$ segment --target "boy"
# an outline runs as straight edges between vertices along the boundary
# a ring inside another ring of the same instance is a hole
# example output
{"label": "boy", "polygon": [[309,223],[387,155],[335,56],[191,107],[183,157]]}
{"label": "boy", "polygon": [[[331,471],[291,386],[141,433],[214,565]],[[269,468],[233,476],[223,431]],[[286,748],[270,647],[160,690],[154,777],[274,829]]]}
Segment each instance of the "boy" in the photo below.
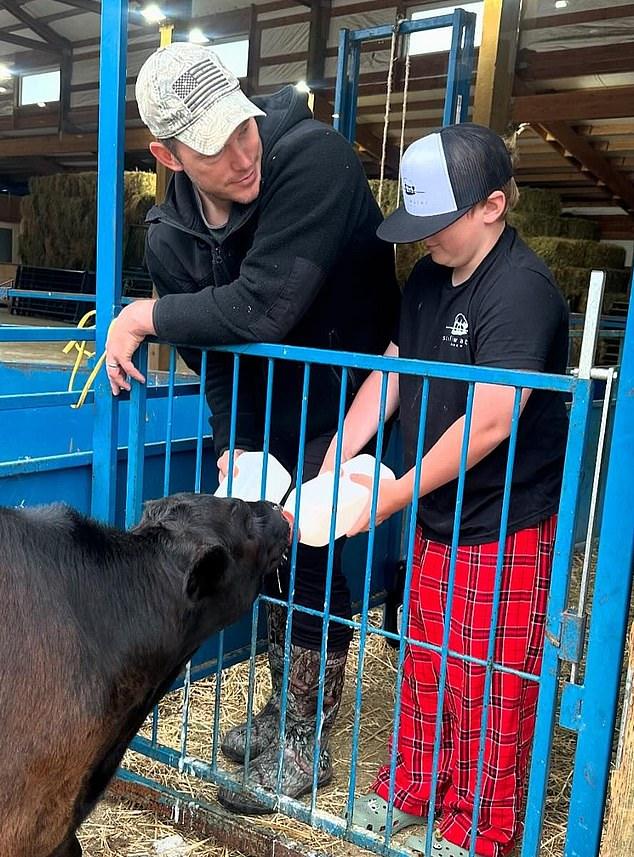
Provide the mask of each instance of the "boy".
{"label": "boy", "polygon": [[[379,237],[398,244],[424,239],[430,253],[415,266],[403,293],[399,330],[385,355],[462,364],[561,373],[567,368],[568,309],[548,269],[505,222],[506,211],[518,199],[511,160],[502,140],[487,128],[467,123],[443,128],[411,144],[404,156],[401,169],[405,203],[378,228]],[[547,594],[567,432],[565,404],[559,393],[522,390],[494,661],[530,673],[539,673]],[[487,660],[503,491],[515,388],[477,382],[474,396],[448,649],[465,656]],[[442,642],[457,483],[465,418],[467,383],[431,378],[419,488],[418,522],[414,552],[408,630],[410,638],[439,647]],[[497,857],[510,851],[521,833],[519,813],[534,724],[538,685],[495,670],[490,695],[475,851],[480,857]],[[448,660],[438,768],[433,853],[443,857],[467,857],[471,833],[486,668],[451,656]],[[404,664],[394,803],[393,830],[425,822],[429,809],[440,663],[438,653],[409,644]],[[386,418],[400,408],[406,472],[402,478],[382,483],[377,504],[376,525],[412,502],[422,383],[416,376],[391,374]],[[366,380],[347,414],[344,427],[343,460],[353,456],[376,431],[381,372],[374,372]],[[377,832],[385,829],[390,767],[382,767],[369,794],[355,800],[353,823]],[[369,504],[348,536],[369,528]],[[409,837],[408,846],[424,850],[424,837]],[[333,465],[336,438],[325,458],[324,469]]]}

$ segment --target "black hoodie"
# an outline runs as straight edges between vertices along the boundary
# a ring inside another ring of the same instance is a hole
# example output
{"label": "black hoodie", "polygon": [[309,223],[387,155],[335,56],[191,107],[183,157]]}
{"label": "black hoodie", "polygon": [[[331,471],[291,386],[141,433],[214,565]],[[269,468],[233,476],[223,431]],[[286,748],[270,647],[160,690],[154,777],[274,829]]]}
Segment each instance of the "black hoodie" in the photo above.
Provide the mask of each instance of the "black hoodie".
{"label": "black hoodie", "polygon": [[[382,216],[373,199],[360,162],[349,143],[332,128],[314,120],[303,95],[288,87],[270,96],[253,99],[267,114],[257,120],[263,146],[261,191],[255,201],[247,205],[234,203],[227,226],[219,240],[205,227],[190,179],[182,171],[173,175],[164,203],[148,213],[147,266],[160,297],[154,308],[154,324],[159,338],[181,345],[208,346],[259,341],[381,354],[389,342],[398,299],[391,246],[379,240],[375,233]],[[279,360],[275,368],[271,449],[287,460],[297,453],[303,365]],[[262,448],[267,361],[241,358],[236,445],[246,449]],[[232,355],[210,352],[206,386],[216,449],[219,454],[229,443]],[[340,372],[326,367],[312,367],[309,396],[308,439],[336,428]],[[199,354],[188,349],[180,349],[189,366],[199,371]],[[356,392],[364,376],[353,371],[349,386],[349,399]]]}

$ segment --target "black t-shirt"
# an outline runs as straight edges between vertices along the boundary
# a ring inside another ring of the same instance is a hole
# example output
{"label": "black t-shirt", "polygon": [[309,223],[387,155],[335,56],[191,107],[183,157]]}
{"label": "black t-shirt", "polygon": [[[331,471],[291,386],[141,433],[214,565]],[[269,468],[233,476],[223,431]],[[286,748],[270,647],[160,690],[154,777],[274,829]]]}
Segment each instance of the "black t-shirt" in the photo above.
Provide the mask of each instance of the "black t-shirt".
{"label": "black t-shirt", "polygon": [[[397,341],[400,357],[462,364],[559,373],[565,373],[568,349],[568,308],[546,265],[528,248],[513,229],[507,226],[493,249],[467,281],[455,288],[452,284],[452,270],[424,257],[415,267],[404,289]],[[565,402],[561,393],[533,390],[520,417],[514,465],[508,528],[509,534],[538,523],[557,511],[568,426]],[[498,540],[508,447],[507,440],[466,473],[460,533],[460,544],[479,544]],[[468,383],[431,378],[423,452],[430,449],[451,424],[465,414]],[[445,543],[451,543],[456,496],[457,479],[420,498],[419,518],[425,537]],[[406,469],[414,467],[418,429],[422,381],[414,376],[402,375],[399,380],[400,410]]]}

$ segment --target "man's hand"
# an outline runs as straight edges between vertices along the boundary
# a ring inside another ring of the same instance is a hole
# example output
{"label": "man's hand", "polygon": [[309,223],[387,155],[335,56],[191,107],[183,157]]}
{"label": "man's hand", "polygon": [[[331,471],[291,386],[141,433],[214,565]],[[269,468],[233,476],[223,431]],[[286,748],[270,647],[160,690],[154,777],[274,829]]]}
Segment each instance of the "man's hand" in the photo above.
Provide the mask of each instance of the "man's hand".
{"label": "man's hand", "polygon": [[[402,481],[398,479],[382,479],[379,484],[379,492],[377,500],[376,517],[375,523],[377,527],[393,514],[406,506],[410,499],[404,492]],[[345,534],[350,537],[369,530],[370,524],[373,478],[368,476],[360,474],[351,474],[349,479],[367,488],[369,492],[369,497],[354,525]]]}
{"label": "man's hand", "polygon": [[[227,477],[229,463],[229,450],[225,450],[217,461],[217,465],[219,473],[219,483]],[[235,460],[245,451],[236,447],[234,450],[234,477],[237,476],[238,468]]]}
{"label": "man's hand", "polygon": [[135,301],[123,308],[118,317],[113,321],[108,334],[106,346],[106,370],[113,395],[117,396],[123,390],[131,390],[128,376],[142,383],[146,382],[145,377],[133,366],[132,359],[135,352],[146,336],[156,334],[152,319],[153,307],[156,302],[153,298]]}

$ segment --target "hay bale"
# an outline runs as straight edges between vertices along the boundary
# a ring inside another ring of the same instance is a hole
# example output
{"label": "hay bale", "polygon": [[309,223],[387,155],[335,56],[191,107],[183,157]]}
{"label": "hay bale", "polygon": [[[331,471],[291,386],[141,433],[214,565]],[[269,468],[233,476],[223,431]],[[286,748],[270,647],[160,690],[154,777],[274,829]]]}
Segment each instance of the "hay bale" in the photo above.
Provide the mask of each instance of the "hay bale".
{"label": "hay bale", "polygon": [[[60,268],[94,269],[96,258],[96,221],[97,173],[74,173],[33,178],[30,182],[30,195],[22,200],[20,254],[23,264]],[[142,224],[155,199],[156,175],[152,173],[134,171],[124,173],[124,230],[123,239],[124,267],[142,267],[144,231],[135,228]]]}
{"label": "hay bale", "polygon": [[[396,274],[399,285],[403,287],[417,261],[427,253],[424,242],[420,241],[409,244],[397,244],[395,260]],[[397,209],[398,185],[397,180],[384,180],[380,209],[384,218]],[[378,204],[380,180],[369,180],[369,185],[375,199]]]}
{"label": "hay bale", "polygon": [[561,207],[561,200],[559,195],[555,191],[526,187],[521,187],[519,202],[515,210],[519,213],[557,217],[560,215]]}
{"label": "hay bale", "polygon": [[523,238],[538,236],[558,237],[563,234],[562,229],[562,219],[551,215],[523,212],[515,210],[509,213],[507,217],[508,223],[516,229]]}
{"label": "hay bale", "polygon": [[564,215],[560,220],[560,235],[564,237],[589,240],[594,241],[598,240],[600,232],[598,222],[585,218],[568,216]]}
{"label": "hay bale", "polygon": [[534,251],[540,257],[552,268],[557,266],[568,267],[584,267],[587,253],[586,242],[573,239],[558,238],[538,236],[539,237],[528,237],[526,242]]}
{"label": "hay bale", "polygon": [[585,267],[604,269],[612,269],[623,268],[625,264],[626,253],[625,248],[618,245],[601,242],[584,241],[585,249]]}
{"label": "hay bale", "polygon": [[[384,218],[393,212],[397,208],[398,188],[398,180],[386,179],[383,183],[383,188],[380,208]],[[369,180],[370,188],[375,199],[378,203],[379,197],[380,181],[376,179]]]}
{"label": "hay bale", "polygon": [[610,777],[610,803],[604,828],[600,853],[601,857],[623,857],[634,853],[634,624],[630,626],[629,643],[629,654],[627,671],[629,679],[625,692],[621,751],[617,759],[617,764]]}

